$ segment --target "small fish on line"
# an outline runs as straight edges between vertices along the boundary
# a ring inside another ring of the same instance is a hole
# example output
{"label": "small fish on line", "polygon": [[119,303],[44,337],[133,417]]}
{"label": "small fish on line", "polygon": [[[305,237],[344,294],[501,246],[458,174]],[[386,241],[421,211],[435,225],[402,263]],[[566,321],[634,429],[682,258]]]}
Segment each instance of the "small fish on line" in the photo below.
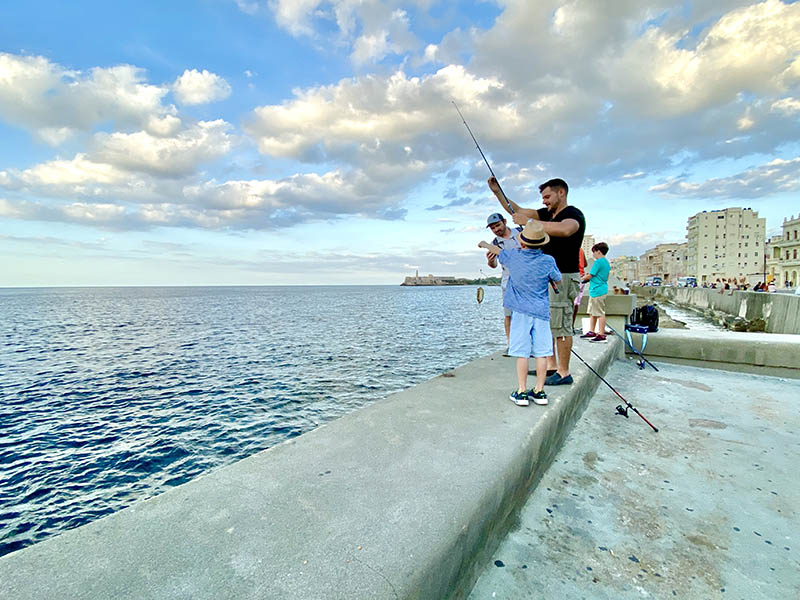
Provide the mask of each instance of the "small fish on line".
{"label": "small fish on line", "polygon": [[484,290],[482,287],[478,287],[477,292],[477,301],[479,304],[483,302],[484,296]]}

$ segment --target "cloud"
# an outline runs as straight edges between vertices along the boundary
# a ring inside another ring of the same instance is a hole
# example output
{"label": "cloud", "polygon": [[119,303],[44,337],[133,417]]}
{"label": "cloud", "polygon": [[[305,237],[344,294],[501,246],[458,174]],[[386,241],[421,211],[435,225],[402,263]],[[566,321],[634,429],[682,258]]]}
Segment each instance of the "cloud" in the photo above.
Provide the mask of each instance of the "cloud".
{"label": "cloud", "polygon": [[154,117],[160,118],[172,111],[161,102],[168,88],[145,83],[144,70],[130,65],[122,65],[106,68],[94,68],[86,72],[66,69],[41,56],[21,56],[0,52],[0,119],[29,130],[40,139],[52,145],[60,144],[79,131],[90,131],[99,125],[111,122],[118,126],[144,126]]}
{"label": "cloud", "polygon": [[[468,175],[481,183],[488,175],[449,100],[455,98],[507,191],[524,200],[537,194],[536,184],[551,176],[560,176],[579,187],[658,174],[676,167],[676,161],[698,161],[741,157],[753,152],[768,153],[800,137],[800,124],[795,117],[792,91],[800,85],[800,4],[784,4],[776,0],[740,7],[734,1],[727,12],[706,2],[696,9],[709,23],[698,31],[694,15],[686,15],[674,2],[594,4],[588,3],[526,2],[509,0],[491,30],[470,32],[472,60],[467,64],[448,64],[431,73],[412,78],[402,68],[389,75],[369,75],[342,80],[336,84],[295,91],[293,99],[256,109],[243,126],[256,141],[262,154],[320,164],[335,161],[370,174],[384,164],[415,165],[400,176],[422,183],[434,173],[451,169],[455,159],[462,156],[474,164]],[[323,4],[312,1],[296,14],[308,17]],[[342,31],[355,31],[356,17],[339,22]],[[531,31],[547,31],[559,44],[550,44],[546,35],[530,35]],[[357,10],[350,5],[331,3],[347,12]]]}
{"label": "cloud", "polygon": [[682,178],[671,178],[662,183],[651,187],[650,191],[656,192],[664,196],[690,198],[758,199],[776,193],[800,190],[800,157],[789,160],[775,159],[763,165],[758,166],[729,177],[709,179],[701,182],[690,182]]}
{"label": "cloud", "polygon": [[194,69],[185,71],[173,84],[173,91],[178,102],[185,105],[197,105],[222,100],[230,96],[232,91],[231,86],[221,77],[204,69],[201,73]]}
{"label": "cloud", "polygon": [[200,122],[175,133],[170,137],[153,135],[145,130],[134,133],[99,133],[94,136],[91,154],[93,159],[132,171],[140,171],[153,174],[174,177],[193,173],[199,164],[211,161],[227,154],[234,145],[234,139],[230,133],[231,126],[222,119],[210,122]]}
{"label": "cloud", "polygon": [[277,24],[296,36],[321,37],[333,24],[338,32],[338,42],[351,49],[351,59],[356,66],[378,62],[390,55],[402,55],[422,48],[422,43],[410,28],[411,16],[409,10],[424,11],[431,5],[430,0],[417,0],[401,2],[397,0],[272,0],[269,4]]}
{"label": "cloud", "polygon": [[472,202],[472,198],[466,197],[457,198],[448,203],[449,204],[441,205],[437,204],[426,208],[426,210],[431,211],[436,211],[458,206],[462,206],[468,204]]}

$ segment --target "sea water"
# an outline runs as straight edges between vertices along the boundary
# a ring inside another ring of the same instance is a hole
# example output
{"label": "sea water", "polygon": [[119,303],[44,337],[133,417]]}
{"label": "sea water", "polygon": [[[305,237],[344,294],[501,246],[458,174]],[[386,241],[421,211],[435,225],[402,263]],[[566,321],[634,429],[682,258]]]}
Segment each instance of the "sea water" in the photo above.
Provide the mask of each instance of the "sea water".
{"label": "sea water", "polygon": [[[475,287],[326,286],[322,287],[184,287],[0,289],[0,556],[105,515],[310,430],[326,422],[505,346],[499,287],[487,287],[485,300],[478,306]],[[514,381],[513,364],[506,371],[486,374]]]}

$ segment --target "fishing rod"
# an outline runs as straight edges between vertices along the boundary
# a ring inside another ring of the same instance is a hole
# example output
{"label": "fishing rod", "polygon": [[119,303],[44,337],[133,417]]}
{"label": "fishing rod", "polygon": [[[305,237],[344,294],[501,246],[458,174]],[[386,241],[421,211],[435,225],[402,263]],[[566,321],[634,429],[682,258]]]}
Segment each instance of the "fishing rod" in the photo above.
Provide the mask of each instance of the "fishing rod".
{"label": "fishing rod", "polygon": [[615,393],[626,405],[626,408],[619,404],[616,408],[616,413],[628,418],[628,409],[632,410],[646,422],[655,432],[660,431],[634,407],[612,386],[579,355],[572,348],[571,352],[593,373]]}
{"label": "fishing rod", "polygon": [[481,149],[475,137],[455,101],[451,99],[452,102],[462,120],[478,150],[488,168],[493,178],[494,177],[503,196],[506,200],[507,208],[512,215],[516,214],[507,197],[500,186],[500,184],[490,164]]}
{"label": "fishing rod", "polygon": [[645,363],[652,367],[657,373],[659,370],[656,366],[652,364],[649,360],[644,357],[643,353],[637,350],[627,339],[617,332],[614,328],[607,324],[606,323],[606,327],[611,330],[614,334],[618,336],[633,353],[640,357],[641,360],[636,363],[643,369]]}
{"label": "fishing rod", "polygon": [[[508,198],[505,194],[490,164],[484,154],[477,140],[471,130],[459,108],[455,101],[451,99],[451,101],[457,111],[484,161],[490,173],[497,183],[498,188],[503,197],[506,201],[506,205],[507,209],[511,215],[516,214]],[[559,294],[559,290],[555,282],[551,280],[550,284],[555,294]]]}

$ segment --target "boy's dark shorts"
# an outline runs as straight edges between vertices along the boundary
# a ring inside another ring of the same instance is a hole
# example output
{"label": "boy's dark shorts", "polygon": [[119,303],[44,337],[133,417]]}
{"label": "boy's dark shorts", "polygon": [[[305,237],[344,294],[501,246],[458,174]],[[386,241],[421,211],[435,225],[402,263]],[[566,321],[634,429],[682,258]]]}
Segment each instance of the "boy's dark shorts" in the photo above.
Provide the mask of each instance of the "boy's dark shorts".
{"label": "boy's dark shorts", "polygon": [[560,294],[555,294],[551,285],[549,289],[550,311],[550,326],[553,337],[569,337],[573,336],[572,318],[574,302],[578,295],[580,290],[580,273],[562,273],[562,280],[558,285]]}

